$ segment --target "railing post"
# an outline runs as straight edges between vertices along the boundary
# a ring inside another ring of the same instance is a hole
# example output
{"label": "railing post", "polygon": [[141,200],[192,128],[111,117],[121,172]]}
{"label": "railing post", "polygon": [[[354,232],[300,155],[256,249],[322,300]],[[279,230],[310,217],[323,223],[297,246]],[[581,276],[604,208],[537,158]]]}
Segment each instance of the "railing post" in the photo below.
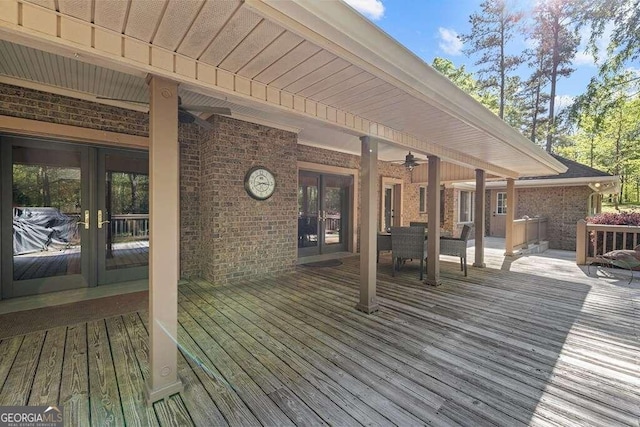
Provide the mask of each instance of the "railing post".
{"label": "railing post", "polygon": [[541,220],[540,215],[536,215],[535,217],[537,221],[537,233],[536,244],[540,244],[540,238],[541,224]]}
{"label": "railing post", "polygon": [[528,249],[528,245],[529,241],[528,236],[528,223],[530,219],[529,216],[526,215],[521,218],[525,220],[524,229],[524,242],[523,249]]}
{"label": "railing post", "polygon": [[577,265],[582,265],[586,264],[587,250],[587,229],[585,220],[582,219],[577,222],[576,243],[576,261]]}

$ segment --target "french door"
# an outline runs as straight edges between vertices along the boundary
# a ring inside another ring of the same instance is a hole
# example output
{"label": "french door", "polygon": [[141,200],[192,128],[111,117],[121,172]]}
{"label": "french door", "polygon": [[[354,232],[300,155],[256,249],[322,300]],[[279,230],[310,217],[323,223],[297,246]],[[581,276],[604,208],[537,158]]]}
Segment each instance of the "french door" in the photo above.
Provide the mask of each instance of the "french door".
{"label": "french door", "polygon": [[350,193],[353,183],[353,177],[304,171],[299,171],[298,200],[298,256],[301,257],[348,250],[348,242],[350,218]]}
{"label": "french door", "polygon": [[110,283],[147,277],[149,224],[148,215],[148,154],[131,151],[97,148],[84,145],[9,137],[0,137],[1,162],[0,167],[1,185],[0,214],[2,298],[6,298]]}

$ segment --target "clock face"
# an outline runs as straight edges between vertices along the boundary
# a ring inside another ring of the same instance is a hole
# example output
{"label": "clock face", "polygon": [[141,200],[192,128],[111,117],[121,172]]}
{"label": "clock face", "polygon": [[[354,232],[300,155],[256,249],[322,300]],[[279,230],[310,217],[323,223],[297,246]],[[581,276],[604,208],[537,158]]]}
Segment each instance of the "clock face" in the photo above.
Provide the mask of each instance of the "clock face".
{"label": "clock face", "polygon": [[276,184],[274,175],[266,168],[258,166],[250,169],[245,177],[245,188],[250,196],[258,200],[265,200],[272,196],[274,192]]}

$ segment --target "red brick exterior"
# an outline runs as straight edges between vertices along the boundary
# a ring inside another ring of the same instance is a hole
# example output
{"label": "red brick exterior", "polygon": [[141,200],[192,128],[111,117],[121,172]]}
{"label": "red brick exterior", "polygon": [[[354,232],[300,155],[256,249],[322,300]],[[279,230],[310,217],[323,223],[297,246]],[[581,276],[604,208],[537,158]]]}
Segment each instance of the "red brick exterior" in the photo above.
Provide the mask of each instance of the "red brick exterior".
{"label": "red brick exterior", "polygon": [[[216,283],[226,283],[235,278],[290,271],[297,262],[297,172],[296,158],[297,134],[216,115],[212,121],[214,128],[201,142],[201,252],[203,277]],[[244,189],[244,178],[247,171],[255,165],[265,166],[273,172],[276,178],[276,189],[272,197],[264,201],[258,201],[250,197]]]}
{"label": "red brick exterior", "polygon": [[593,191],[587,186],[572,186],[568,187],[524,188],[516,188],[517,209],[515,218],[521,218],[525,215],[532,217],[536,215],[549,218],[547,236],[550,248],[574,251],[576,243],[576,225],[577,221],[586,217],[588,213],[588,203],[589,197]]}

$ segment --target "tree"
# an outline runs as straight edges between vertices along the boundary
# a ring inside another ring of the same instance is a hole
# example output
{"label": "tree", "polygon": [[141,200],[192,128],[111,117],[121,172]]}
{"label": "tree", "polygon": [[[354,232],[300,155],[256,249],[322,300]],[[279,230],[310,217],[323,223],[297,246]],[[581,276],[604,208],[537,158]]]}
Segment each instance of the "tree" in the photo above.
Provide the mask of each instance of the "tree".
{"label": "tree", "polygon": [[560,77],[567,77],[575,70],[570,66],[575,56],[579,42],[575,23],[576,9],[574,2],[569,0],[545,0],[538,4],[534,11],[534,17],[535,23],[532,35],[539,47],[541,56],[541,73],[550,83],[546,147],[547,152],[551,152],[556,132],[555,113],[555,102],[557,82]]}
{"label": "tree", "polygon": [[471,72],[467,72],[464,65],[457,68],[451,60],[437,57],[432,62],[432,67],[451,80],[454,84],[477,100],[496,114],[498,110],[498,101],[496,97],[486,90],[480,87],[477,81]]}
{"label": "tree", "polygon": [[621,177],[620,199],[625,200],[628,196],[628,189],[635,184],[637,190],[640,179],[640,93],[640,81],[636,80],[632,72],[627,71],[611,76],[606,76],[599,80],[592,80],[586,93],[578,98],[571,112],[571,117],[577,128],[575,140],[576,150],[594,166]]}
{"label": "tree", "polygon": [[640,57],[640,1],[636,0],[584,0],[579,10],[581,24],[586,25],[590,24],[591,34],[588,45],[589,50],[597,57],[600,53],[598,49],[598,40],[604,35],[607,24],[612,24],[613,30],[607,50],[608,60],[603,62],[601,69],[601,74],[614,73],[621,70],[626,62],[635,60]]}
{"label": "tree", "polygon": [[498,103],[498,114],[500,118],[504,118],[505,107],[508,102],[506,94],[507,88],[507,80],[510,72],[523,62],[522,56],[506,54],[507,44],[517,29],[523,13],[511,11],[504,0],[486,0],[480,5],[481,12],[470,15],[471,33],[460,37],[462,41],[470,43],[470,47],[464,50],[467,54],[480,54],[480,58],[476,61],[475,65],[481,66],[478,72],[481,79],[479,83],[484,88],[491,88],[497,90]]}
{"label": "tree", "polygon": [[533,71],[530,77],[524,82],[521,94],[524,104],[525,109],[524,126],[523,132],[532,142],[537,143],[544,139],[544,127],[547,121],[544,116],[548,111],[547,107],[549,100],[549,94],[543,90],[548,84],[548,80],[546,71],[550,68],[549,64],[551,59],[548,52],[543,49],[539,40],[535,47],[526,51],[525,56],[529,57],[528,65]]}

